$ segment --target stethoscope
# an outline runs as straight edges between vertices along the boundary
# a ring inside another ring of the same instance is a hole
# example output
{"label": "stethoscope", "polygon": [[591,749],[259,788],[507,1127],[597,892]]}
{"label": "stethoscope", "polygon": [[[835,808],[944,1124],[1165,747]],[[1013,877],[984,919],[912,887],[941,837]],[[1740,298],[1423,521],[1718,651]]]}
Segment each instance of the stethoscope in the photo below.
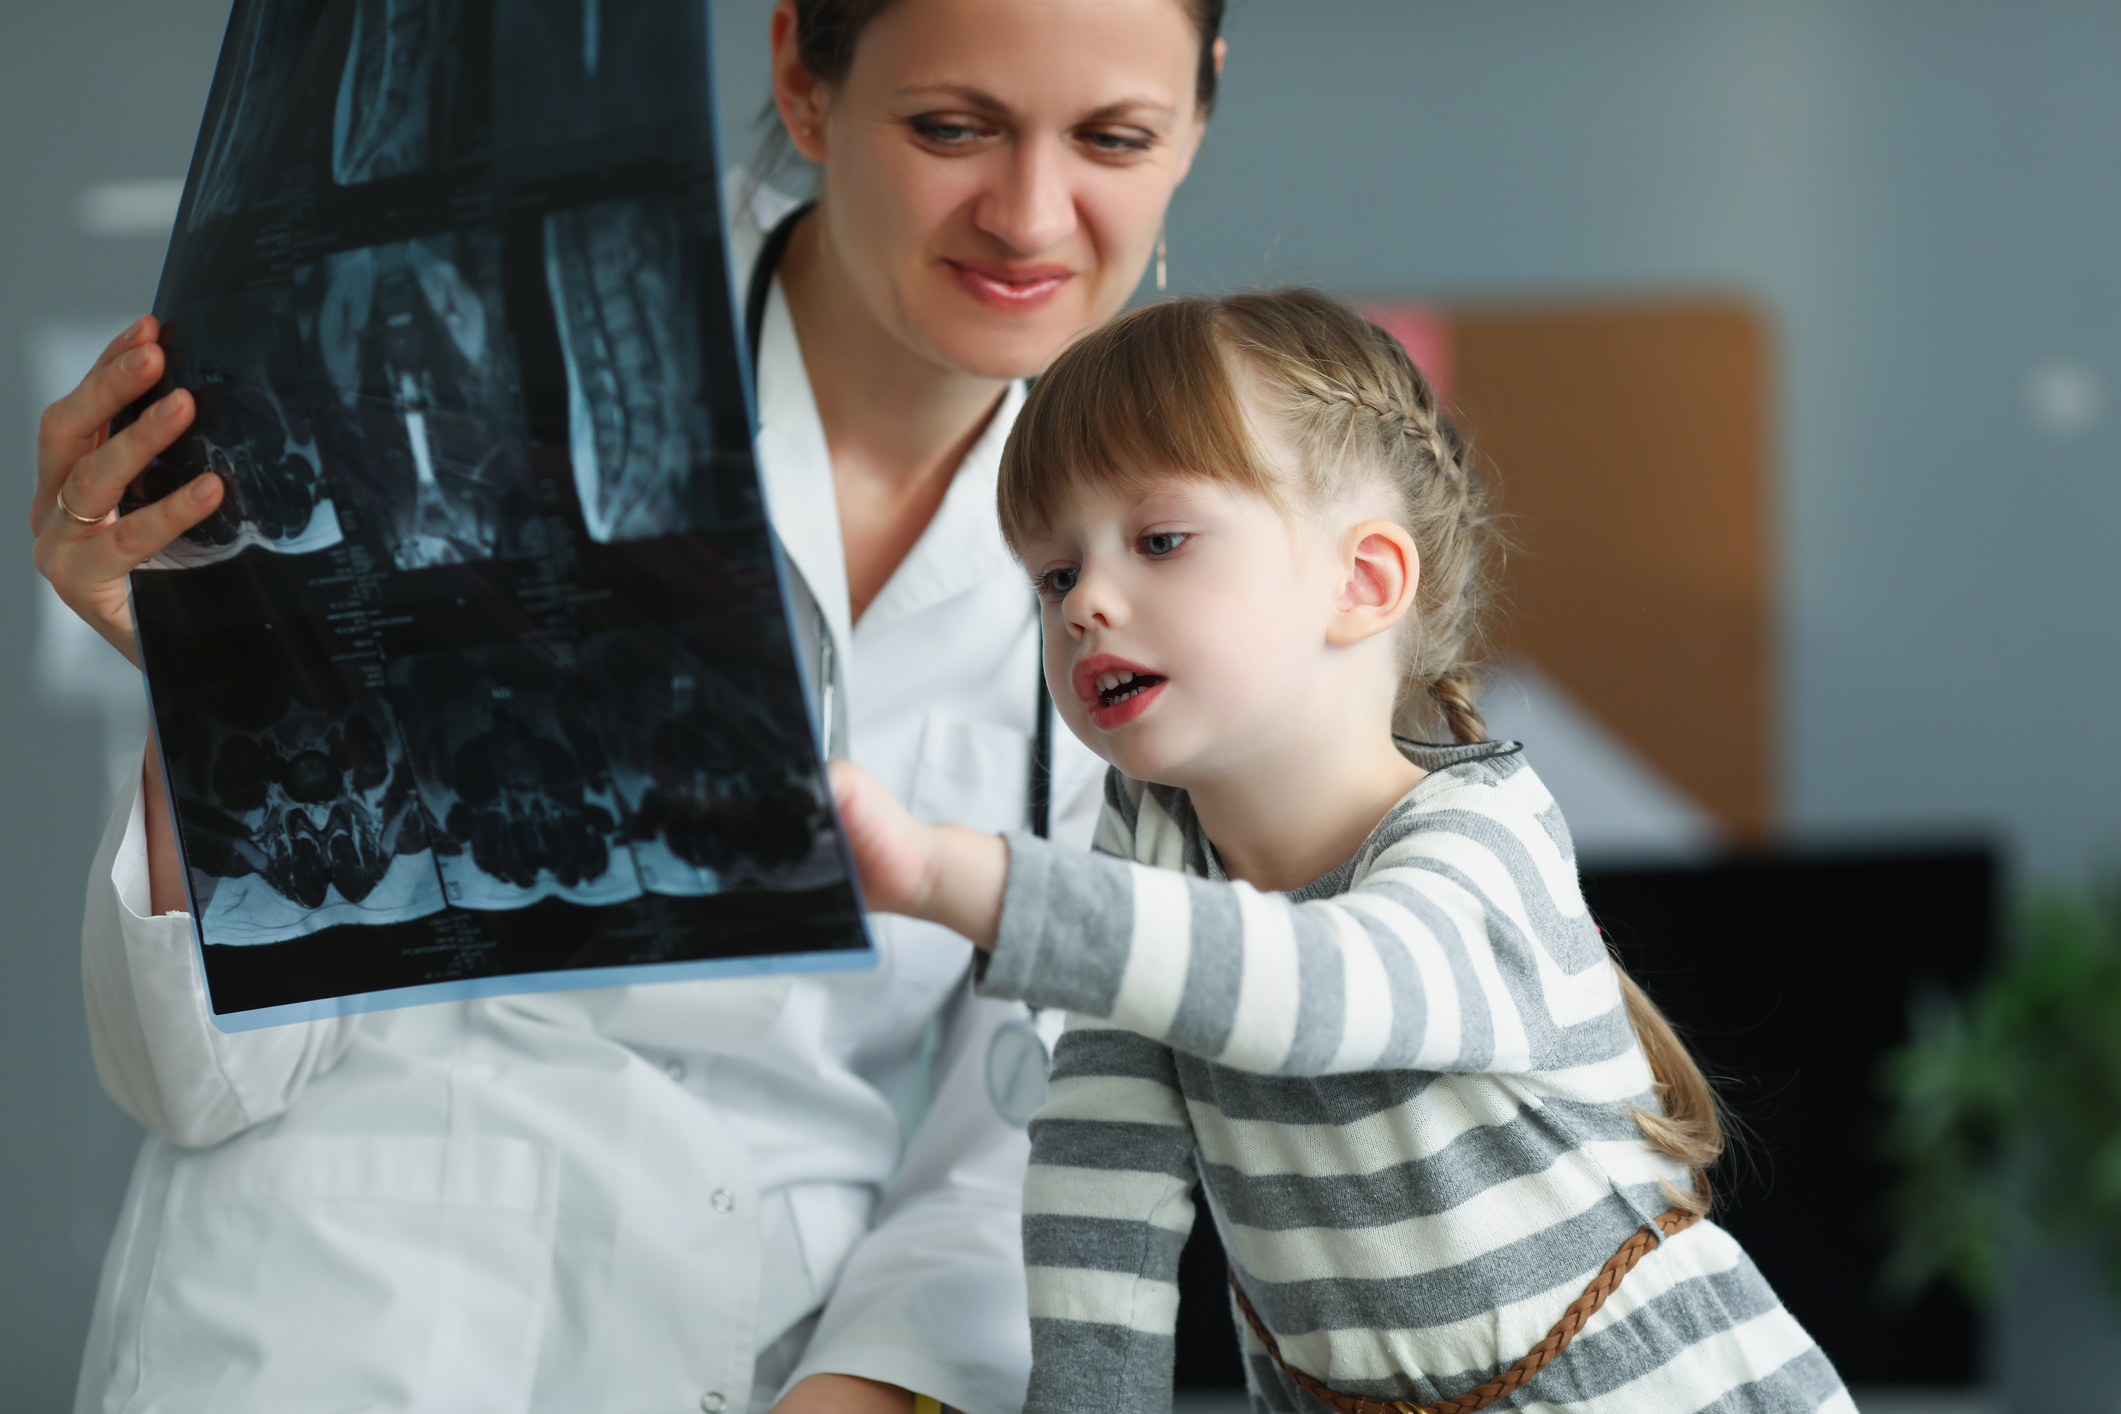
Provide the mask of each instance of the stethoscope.
{"label": "stethoscope", "polygon": [[[1050,1054],[1036,1027],[1040,1010],[1031,1007],[1029,1018],[1002,1022],[990,1039],[984,1075],[991,1103],[1005,1120],[1022,1129],[1045,1100]],[[1052,702],[1043,671],[1043,630],[1041,625],[1036,681],[1035,720],[1030,756],[1027,801],[1031,831],[1042,839],[1051,834]],[[763,239],[747,288],[744,313],[747,344],[754,374],[773,276],[799,221],[816,206],[814,201],[802,203],[786,214]],[[821,673],[829,703],[831,690],[830,635],[819,630],[826,657]]]}

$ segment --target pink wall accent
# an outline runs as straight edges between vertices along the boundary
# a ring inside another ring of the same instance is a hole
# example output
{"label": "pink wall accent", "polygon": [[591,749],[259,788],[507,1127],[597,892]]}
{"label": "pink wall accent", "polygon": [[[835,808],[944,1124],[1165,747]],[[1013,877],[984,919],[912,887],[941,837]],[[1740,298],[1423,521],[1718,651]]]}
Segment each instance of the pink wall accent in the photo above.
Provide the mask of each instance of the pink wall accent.
{"label": "pink wall accent", "polygon": [[1399,340],[1428,380],[1441,402],[1450,403],[1454,393],[1451,326],[1447,313],[1435,306],[1411,302],[1358,303],[1357,310]]}

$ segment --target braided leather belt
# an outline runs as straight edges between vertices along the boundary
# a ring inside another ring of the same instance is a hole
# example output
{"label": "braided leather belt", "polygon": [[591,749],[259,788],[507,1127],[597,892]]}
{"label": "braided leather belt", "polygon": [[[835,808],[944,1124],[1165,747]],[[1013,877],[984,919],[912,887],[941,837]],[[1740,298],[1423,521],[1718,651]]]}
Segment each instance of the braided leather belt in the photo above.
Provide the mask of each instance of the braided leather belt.
{"label": "braided leather belt", "polygon": [[1511,1394],[1559,1356],[1646,1253],[1663,1240],[1696,1223],[1700,1215],[1673,1208],[1630,1235],[1551,1330],[1527,1355],[1496,1377],[1462,1395],[1423,1407],[1406,1400],[1389,1401],[1339,1392],[1291,1364],[1282,1355],[1275,1338],[1258,1316],[1231,1268],[1230,1281],[1237,1302],[1250,1327],[1280,1369],[1308,1395],[1341,1414],[1472,1414]]}

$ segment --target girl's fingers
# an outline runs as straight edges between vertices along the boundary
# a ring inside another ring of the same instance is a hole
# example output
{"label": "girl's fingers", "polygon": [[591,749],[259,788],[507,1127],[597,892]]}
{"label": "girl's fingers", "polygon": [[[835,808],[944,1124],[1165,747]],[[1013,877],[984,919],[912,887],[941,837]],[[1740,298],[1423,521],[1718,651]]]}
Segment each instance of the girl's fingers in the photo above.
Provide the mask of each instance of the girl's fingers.
{"label": "girl's fingers", "polygon": [[154,320],[147,316],[114,340],[82,382],[64,397],[46,408],[40,420],[38,440],[38,498],[47,498],[81,457],[98,446],[111,419],[154,386],[166,367],[162,349],[153,341],[158,329]]}
{"label": "girl's fingers", "polygon": [[52,488],[43,529],[50,529],[54,520],[80,534],[94,533],[97,527],[72,517],[104,517],[118,504],[125,491],[155,457],[168,448],[191,423],[195,409],[191,394],[181,389],[164,396],[124,430],[77,460]]}

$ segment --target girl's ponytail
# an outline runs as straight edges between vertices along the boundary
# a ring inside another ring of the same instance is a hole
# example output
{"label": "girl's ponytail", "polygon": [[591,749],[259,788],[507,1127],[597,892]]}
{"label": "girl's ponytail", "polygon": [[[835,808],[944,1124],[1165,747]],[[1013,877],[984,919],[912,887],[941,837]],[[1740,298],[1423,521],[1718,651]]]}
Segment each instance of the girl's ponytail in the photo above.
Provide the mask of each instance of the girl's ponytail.
{"label": "girl's ponytail", "polygon": [[1663,1014],[1615,957],[1611,963],[1620,984],[1629,1023],[1649,1063],[1659,1111],[1637,1110],[1635,1120],[1653,1149],[1686,1164],[1695,1179],[1690,1192],[1668,1185],[1668,1193],[1677,1208],[1705,1216],[1713,1201],[1706,1171],[1724,1151],[1725,1139],[1721,1104],[1702,1070]]}
{"label": "girl's ponytail", "polygon": [[1438,676],[1428,685],[1428,694],[1440,713],[1454,740],[1463,743],[1478,743],[1488,739],[1486,725],[1476,705],[1470,674],[1462,669],[1454,669]]}

